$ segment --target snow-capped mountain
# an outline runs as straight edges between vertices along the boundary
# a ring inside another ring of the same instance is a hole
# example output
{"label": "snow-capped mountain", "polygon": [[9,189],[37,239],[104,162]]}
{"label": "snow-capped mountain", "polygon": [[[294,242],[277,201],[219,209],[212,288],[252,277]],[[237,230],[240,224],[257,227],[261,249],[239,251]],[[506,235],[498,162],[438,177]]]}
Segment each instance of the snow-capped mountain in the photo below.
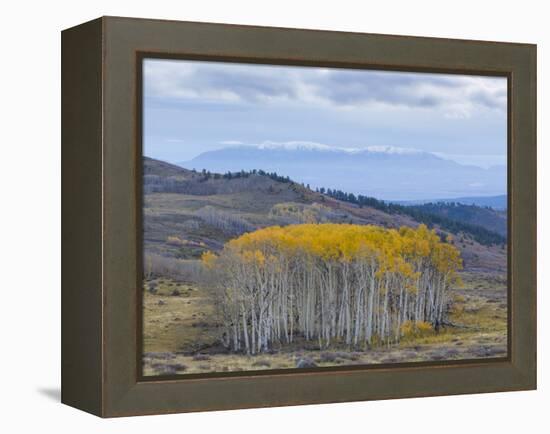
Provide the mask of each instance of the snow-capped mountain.
{"label": "snow-capped mountain", "polygon": [[412,155],[429,154],[427,152],[412,148],[406,148],[390,146],[369,146],[361,148],[343,147],[332,146],[315,142],[300,141],[280,142],[266,141],[259,144],[232,146],[232,149],[239,148],[243,150],[252,150],[289,151],[304,151],[327,152],[336,153],[359,154],[369,154]]}
{"label": "snow-capped mountain", "polygon": [[450,198],[464,196],[482,196],[502,194],[506,193],[506,171],[504,165],[485,169],[474,166],[462,165],[423,150],[385,146],[373,146],[362,148],[336,147],[317,143],[296,141],[283,143],[273,142],[266,142],[256,145],[237,145],[202,153],[190,161],[179,163],[183,168],[221,172],[258,169],[279,174],[309,185],[313,188],[322,187],[341,190],[389,200],[414,200],[439,197]]}

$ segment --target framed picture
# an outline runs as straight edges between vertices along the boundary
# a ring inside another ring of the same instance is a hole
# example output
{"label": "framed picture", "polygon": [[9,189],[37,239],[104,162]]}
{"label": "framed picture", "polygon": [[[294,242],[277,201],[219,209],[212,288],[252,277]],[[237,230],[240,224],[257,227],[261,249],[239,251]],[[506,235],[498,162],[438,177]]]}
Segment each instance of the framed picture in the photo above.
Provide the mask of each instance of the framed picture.
{"label": "framed picture", "polygon": [[62,248],[62,402],[103,417],[533,389],[536,378],[536,45],[104,17],[62,32]]}

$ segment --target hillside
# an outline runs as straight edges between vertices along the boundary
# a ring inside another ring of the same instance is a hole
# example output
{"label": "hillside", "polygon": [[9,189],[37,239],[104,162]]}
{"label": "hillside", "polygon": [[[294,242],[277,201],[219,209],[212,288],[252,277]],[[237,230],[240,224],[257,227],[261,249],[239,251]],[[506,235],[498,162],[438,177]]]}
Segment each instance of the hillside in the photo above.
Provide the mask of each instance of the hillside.
{"label": "hillside", "polygon": [[[370,206],[362,206],[337,199],[305,187],[286,178],[260,171],[231,173],[222,175],[205,172],[197,172],[156,160],[144,158],[144,205],[145,247],[146,254],[189,260],[198,259],[207,250],[219,251],[225,242],[246,232],[269,226],[299,223],[319,223],[323,222],[371,224],[392,228],[403,226],[417,227],[419,222],[408,215],[388,213]],[[481,245],[467,234],[455,234],[453,243],[461,250],[466,269],[490,272],[499,272],[506,269],[506,252],[504,247]],[[435,225],[443,236],[448,232]]]}
{"label": "hillside", "polygon": [[500,211],[487,207],[482,207],[474,205],[467,205],[455,202],[438,202],[436,203],[429,203],[421,205],[410,206],[409,208],[423,212],[444,217],[451,220],[469,224],[474,224],[482,227],[506,237],[507,235],[507,215],[505,211]]}
{"label": "hillside", "polygon": [[[370,207],[392,215],[401,215],[410,217],[418,223],[422,223],[429,227],[437,227],[441,230],[454,234],[462,234],[486,246],[506,244],[506,213],[492,210],[458,205],[454,203],[433,205],[433,212],[429,206],[406,206],[391,202],[382,201],[375,198],[343,192],[339,190],[321,189],[317,191],[338,200],[363,207]],[[492,227],[496,223],[501,224],[503,219],[503,233],[499,233]],[[478,220],[482,220],[484,225],[479,224]]]}

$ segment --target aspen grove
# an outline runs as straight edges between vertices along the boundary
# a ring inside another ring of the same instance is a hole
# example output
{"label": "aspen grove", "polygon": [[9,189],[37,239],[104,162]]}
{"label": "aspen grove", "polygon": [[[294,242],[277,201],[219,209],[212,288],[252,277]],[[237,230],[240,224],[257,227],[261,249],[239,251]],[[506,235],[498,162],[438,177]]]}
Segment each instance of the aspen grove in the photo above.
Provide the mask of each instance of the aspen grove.
{"label": "aspen grove", "polygon": [[322,349],[334,343],[346,344],[351,347],[368,347],[372,345],[397,343],[407,329],[429,326],[437,329],[444,321],[448,302],[448,289],[458,281],[457,272],[461,267],[460,253],[452,244],[442,241],[436,233],[422,225],[417,228],[386,229],[378,226],[345,224],[300,224],[283,227],[269,227],[245,234],[228,242],[218,256],[208,252],[203,255],[202,262],[214,280],[214,286],[224,330],[223,341],[227,348],[252,354],[268,351],[275,346],[295,342],[298,338],[317,342]]}

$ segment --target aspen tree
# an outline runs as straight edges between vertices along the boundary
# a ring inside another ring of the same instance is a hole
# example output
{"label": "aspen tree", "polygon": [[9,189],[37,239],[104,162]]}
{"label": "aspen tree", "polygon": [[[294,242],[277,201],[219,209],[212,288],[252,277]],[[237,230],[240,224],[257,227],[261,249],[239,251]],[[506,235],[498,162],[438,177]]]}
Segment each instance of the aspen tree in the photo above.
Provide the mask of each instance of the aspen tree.
{"label": "aspen tree", "polygon": [[253,354],[271,350],[273,346],[291,343],[297,336],[317,342],[323,348],[335,342],[357,347],[380,343],[388,345],[399,341],[406,326],[429,323],[436,329],[443,323],[448,301],[448,289],[458,281],[456,272],[462,267],[459,251],[450,244],[442,242],[435,232],[422,225],[417,228],[385,229],[377,226],[344,224],[301,224],[282,227],[274,226],[243,235],[228,242],[219,256],[207,252],[203,257],[203,264],[215,275],[217,300],[220,306],[220,315],[224,326],[223,343],[234,350]]}

